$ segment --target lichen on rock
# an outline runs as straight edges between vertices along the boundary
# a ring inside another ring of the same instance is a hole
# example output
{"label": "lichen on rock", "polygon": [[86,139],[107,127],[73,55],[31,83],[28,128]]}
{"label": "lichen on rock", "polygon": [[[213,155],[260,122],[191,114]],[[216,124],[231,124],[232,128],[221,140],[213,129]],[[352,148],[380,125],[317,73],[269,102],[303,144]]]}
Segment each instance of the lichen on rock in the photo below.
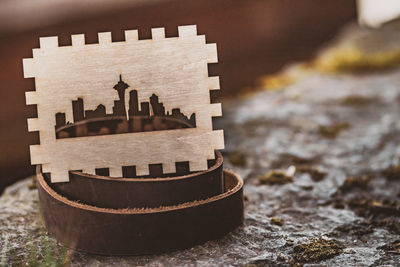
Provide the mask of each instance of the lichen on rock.
{"label": "lichen on rock", "polygon": [[267,174],[259,176],[259,180],[260,184],[275,185],[282,185],[288,183],[290,183],[294,181],[294,177],[292,175],[288,175],[285,171],[281,170],[272,170],[267,173]]}
{"label": "lichen on rock", "polygon": [[332,240],[321,238],[313,238],[309,242],[296,245],[293,247],[293,251],[291,254],[295,262],[304,263],[314,263],[334,257],[343,252],[344,246],[343,246]]}
{"label": "lichen on rock", "polygon": [[326,138],[331,139],[336,138],[341,132],[350,128],[350,124],[346,122],[338,122],[331,125],[319,125],[318,127],[318,131],[320,135]]}

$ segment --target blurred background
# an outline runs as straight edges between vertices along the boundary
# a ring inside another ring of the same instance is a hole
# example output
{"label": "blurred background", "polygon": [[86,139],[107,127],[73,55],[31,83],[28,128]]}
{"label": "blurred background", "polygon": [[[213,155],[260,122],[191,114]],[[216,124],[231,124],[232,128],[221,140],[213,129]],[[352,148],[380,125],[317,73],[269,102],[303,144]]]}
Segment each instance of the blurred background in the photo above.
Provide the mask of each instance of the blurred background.
{"label": "blurred background", "polygon": [[39,48],[39,37],[59,35],[60,45],[71,45],[71,34],[85,33],[87,43],[97,43],[97,32],[112,31],[114,41],[124,40],[123,31],[129,29],[139,29],[139,39],[151,38],[150,28],[155,27],[165,27],[167,37],[177,36],[177,25],[197,24],[199,33],[207,35],[207,42],[217,42],[220,63],[209,65],[210,75],[219,75],[221,80],[221,97],[225,99],[233,98],[259,87],[263,76],[281,71],[284,66],[294,62],[303,61],[313,58],[318,50],[333,39],[344,25],[356,20],[356,2],[347,0],[303,0],[299,1],[283,0],[146,0],[81,1],[77,0],[2,0],[0,10],[0,192],[9,184],[33,173],[34,169],[30,166],[29,145],[39,142],[37,133],[27,133],[26,117],[35,117],[36,111],[35,107],[25,105],[25,91],[34,90],[34,79],[23,79],[22,58],[32,57],[32,48]]}
{"label": "blurred background", "polygon": [[[0,0],[0,252],[0,265],[27,265],[31,262],[61,262],[78,266],[141,265],[162,266],[198,265],[213,266],[301,266],[307,262],[321,266],[399,266],[400,258],[400,22],[400,0],[105,0]],[[25,91],[35,90],[35,79],[23,79],[22,58],[32,58],[32,48],[39,48],[39,37],[58,36],[60,46],[71,45],[71,34],[85,33],[87,43],[97,43],[97,32],[111,31],[114,41],[124,41],[124,30],[139,29],[139,39],[151,39],[151,27],[165,27],[167,37],[178,36],[177,26],[197,24],[199,34],[206,34],[208,43],[217,43],[219,64],[208,64],[210,76],[220,75],[221,91],[211,91],[211,97],[223,102],[224,116],[214,121],[214,127],[225,129],[224,168],[232,170],[244,179],[245,226],[224,238],[184,251],[150,256],[126,258],[105,257],[66,252],[46,232],[38,214],[37,193],[33,168],[30,164],[29,145],[39,143],[38,133],[28,133],[26,118],[37,116],[36,106],[25,106]],[[6,185],[27,178],[10,186],[1,194]]]}

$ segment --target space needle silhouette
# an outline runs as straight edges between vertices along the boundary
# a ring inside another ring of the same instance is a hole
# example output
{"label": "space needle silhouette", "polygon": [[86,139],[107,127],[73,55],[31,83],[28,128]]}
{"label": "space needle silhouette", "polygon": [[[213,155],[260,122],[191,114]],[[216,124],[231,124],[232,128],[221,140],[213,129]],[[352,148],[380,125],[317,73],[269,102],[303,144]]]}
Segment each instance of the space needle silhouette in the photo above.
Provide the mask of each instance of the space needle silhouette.
{"label": "space needle silhouette", "polygon": [[120,73],[118,82],[113,88],[118,92],[119,98],[119,100],[114,101],[114,103],[113,112],[114,116],[126,116],[128,120],[129,118],[129,116],[126,110],[125,97],[125,90],[130,87],[128,84],[123,81],[122,80],[122,76]]}

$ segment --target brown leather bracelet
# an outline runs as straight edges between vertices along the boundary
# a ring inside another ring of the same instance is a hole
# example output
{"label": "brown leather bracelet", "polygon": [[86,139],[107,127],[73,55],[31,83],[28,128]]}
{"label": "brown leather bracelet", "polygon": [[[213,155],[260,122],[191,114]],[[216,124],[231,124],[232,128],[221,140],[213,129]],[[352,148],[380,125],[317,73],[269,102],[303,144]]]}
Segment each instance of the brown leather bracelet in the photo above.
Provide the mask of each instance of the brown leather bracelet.
{"label": "brown leather bracelet", "polygon": [[[99,207],[116,209],[127,208],[156,208],[162,206],[170,206],[209,198],[224,193],[222,173],[223,163],[223,158],[220,152],[216,151],[216,158],[208,170],[185,175],[163,178],[113,178],[104,176],[92,175],[80,172],[70,172],[70,181],[65,183],[50,183],[48,175],[44,174],[44,178],[54,191],[70,200],[77,201],[86,204]],[[39,165],[37,172],[42,172]]]}
{"label": "brown leather bracelet", "polygon": [[52,189],[39,171],[37,177],[41,211],[48,231],[60,242],[71,248],[91,253],[109,255],[127,255],[150,254],[185,248],[211,240],[219,238],[241,225],[243,220],[243,181],[236,175],[229,171],[224,171],[224,193],[205,199],[176,205],[142,209],[135,208],[123,209],[111,209],[93,206],[69,200]]}

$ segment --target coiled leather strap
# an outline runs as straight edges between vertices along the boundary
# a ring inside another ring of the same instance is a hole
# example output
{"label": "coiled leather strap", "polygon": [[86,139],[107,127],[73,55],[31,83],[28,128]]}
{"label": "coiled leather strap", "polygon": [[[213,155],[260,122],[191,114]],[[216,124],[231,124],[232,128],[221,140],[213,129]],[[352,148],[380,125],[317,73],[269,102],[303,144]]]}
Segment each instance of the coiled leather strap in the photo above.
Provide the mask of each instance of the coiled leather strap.
{"label": "coiled leather strap", "polygon": [[[90,253],[108,255],[129,255],[150,254],[186,248],[211,240],[219,238],[241,225],[243,220],[243,181],[236,175],[229,171],[223,171],[223,192],[207,198],[178,204],[147,208],[112,208],[90,205],[81,201],[73,201],[55,191],[46,180],[38,167],[37,180],[41,211],[48,232],[55,237],[58,241],[71,248]],[[169,198],[165,195],[158,198]],[[108,190],[113,190],[112,185]],[[201,175],[200,172],[193,175]],[[153,196],[149,194],[149,199]]]}

